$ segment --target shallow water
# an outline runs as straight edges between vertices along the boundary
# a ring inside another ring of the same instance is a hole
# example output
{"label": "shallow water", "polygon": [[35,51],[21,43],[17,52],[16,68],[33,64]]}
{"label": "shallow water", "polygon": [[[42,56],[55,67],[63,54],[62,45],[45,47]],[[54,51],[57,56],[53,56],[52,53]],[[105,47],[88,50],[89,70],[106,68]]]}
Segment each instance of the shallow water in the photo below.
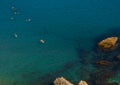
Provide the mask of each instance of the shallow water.
{"label": "shallow water", "polygon": [[[6,0],[7,1],[1,0],[0,3],[0,21],[1,19],[0,28],[0,69],[0,85],[49,85],[56,77],[63,76],[72,82],[78,82],[82,79],[89,79],[89,73],[96,69],[92,64],[92,59],[94,56],[94,48],[98,39],[107,36],[119,36],[120,26],[120,10],[119,12],[120,6],[120,1],[116,0],[112,1],[106,0],[107,1],[99,0],[76,0],[72,1],[64,0],[51,0],[53,1],[47,0],[42,1],[40,0],[10,0],[12,1]],[[17,14],[13,14],[14,11],[10,8],[15,6]],[[46,43],[42,44],[38,41],[42,38]],[[17,38],[13,37],[15,32],[18,36]],[[31,21],[25,21],[31,18]]]}

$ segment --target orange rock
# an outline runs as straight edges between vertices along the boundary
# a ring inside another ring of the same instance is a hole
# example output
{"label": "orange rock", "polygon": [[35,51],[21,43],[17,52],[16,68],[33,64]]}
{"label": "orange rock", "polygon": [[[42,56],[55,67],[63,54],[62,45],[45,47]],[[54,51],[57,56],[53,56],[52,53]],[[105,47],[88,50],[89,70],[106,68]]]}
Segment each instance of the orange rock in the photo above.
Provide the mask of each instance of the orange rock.
{"label": "orange rock", "polygon": [[109,51],[113,50],[117,47],[118,37],[111,37],[107,38],[99,42],[98,45],[99,48],[105,51]]}

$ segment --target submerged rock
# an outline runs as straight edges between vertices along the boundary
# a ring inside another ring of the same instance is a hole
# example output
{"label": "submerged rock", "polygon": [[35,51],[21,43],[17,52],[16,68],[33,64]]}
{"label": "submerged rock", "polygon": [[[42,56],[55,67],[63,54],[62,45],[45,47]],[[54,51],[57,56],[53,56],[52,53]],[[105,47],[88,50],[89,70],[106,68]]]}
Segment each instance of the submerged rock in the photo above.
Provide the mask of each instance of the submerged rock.
{"label": "submerged rock", "polygon": [[54,85],[74,85],[65,79],[66,78],[61,77],[59,78],[58,78],[54,81]]}
{"label": "submerged rock", "polygon": [[77,84],[80,85],[88,85],[86,81],[82,81],[82,80]]}
{"label": "submerged rock", "polygon": [[[54,80],[54,85],[75,85],[69,82],[69,81],[62,77],[58,78],[56,78],[55,82]],[[78,84],[79,85],[88,85],[86,81],[81,80]]]}
{"label": "submerged rock", "polygon": [[98,43],[98,47],[102,50],[107,51],[111,51],[115,49],[117,47],[118,37],[109,37],[103,40]]}
{"label": "submerged rock", "polygon": [[108,61],[104,60],[101,60],[95,63],[99,64],[97,65],[104,66],[112,66],[112,63]]}

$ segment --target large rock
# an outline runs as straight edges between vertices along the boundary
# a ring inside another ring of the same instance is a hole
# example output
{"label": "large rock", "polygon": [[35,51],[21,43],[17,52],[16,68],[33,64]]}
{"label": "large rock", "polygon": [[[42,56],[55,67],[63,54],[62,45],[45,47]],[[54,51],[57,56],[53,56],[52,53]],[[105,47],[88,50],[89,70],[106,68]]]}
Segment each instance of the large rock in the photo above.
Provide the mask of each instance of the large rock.
{"label": "large rock", "polygon": [[54,81],[54,85],[74,85],[65,79],[66,78],[61,77],[59,78],[58,78]]}
{"label": "large rock", "polygon": [[82,80],[77,84],[80,85],[88,85],[86,81],[82,81]]}
{"label": "large rock", "polygon": [[98,47],[102,50],[107,51],[111,51],[115,49],[117,47],[118,37],[109,37],[103,40],[98,43]]}

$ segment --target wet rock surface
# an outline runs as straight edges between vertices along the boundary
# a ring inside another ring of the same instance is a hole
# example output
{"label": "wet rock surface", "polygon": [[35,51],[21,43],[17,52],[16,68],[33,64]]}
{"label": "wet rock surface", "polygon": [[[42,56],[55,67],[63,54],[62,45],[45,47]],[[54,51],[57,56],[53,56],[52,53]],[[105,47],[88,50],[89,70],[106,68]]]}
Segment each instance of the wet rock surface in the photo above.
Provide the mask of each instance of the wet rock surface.
{"label": "wet rock surface", "polygon": [[88,85],[86,81],[81,80],[78,84],[79,85]]}
{"label": "wet rock surface", "polygon": [[109,37],[99,42],[98,45],[99,49],[103,50],[104,51],[111,51],[116,49],[118,40],[118,37]]}
{"label": "wet rock surface", "polygon": [[57,78],[54,82],[54,85],[73,85],[73,84],[64,78],[63,77],[59,77],[61,78]]}

